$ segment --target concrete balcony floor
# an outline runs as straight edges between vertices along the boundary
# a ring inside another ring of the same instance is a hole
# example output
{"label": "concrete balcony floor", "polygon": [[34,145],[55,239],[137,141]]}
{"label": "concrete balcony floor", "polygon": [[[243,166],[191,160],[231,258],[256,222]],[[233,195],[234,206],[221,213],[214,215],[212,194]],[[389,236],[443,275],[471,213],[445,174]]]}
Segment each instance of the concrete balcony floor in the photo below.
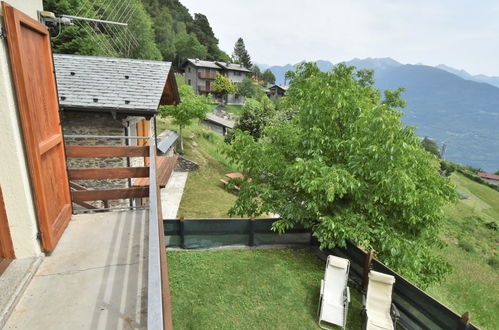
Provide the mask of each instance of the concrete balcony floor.
{"label": "concrete balcony floor", "polygon": [[148,212],[144,210],[112,212],[78,215],[74,216],[55,250],[44,259],[6,324],[5,329],[115,329],[146,328],[147,312],[147,238]]}

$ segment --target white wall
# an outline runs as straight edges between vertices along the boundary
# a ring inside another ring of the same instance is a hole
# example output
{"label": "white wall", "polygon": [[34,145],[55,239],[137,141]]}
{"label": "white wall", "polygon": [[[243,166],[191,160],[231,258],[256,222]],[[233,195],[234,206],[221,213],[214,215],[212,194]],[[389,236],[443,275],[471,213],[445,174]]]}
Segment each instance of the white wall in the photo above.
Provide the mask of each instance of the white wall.
{"label": "white wall", "polygon": [[[17,258],[35,257],[41,254],[40,246],[36,237],[38,231],[26,162],[17,112],[16,105],[15,91],[11,81],[10,67],[6,40],[0,40],[0,170],[0,180],[15,253]],[[6,0],[11,5],[37,20],[37,10],[42,10],[42,0]],[[1,14],[3,25],[3,12]]]}

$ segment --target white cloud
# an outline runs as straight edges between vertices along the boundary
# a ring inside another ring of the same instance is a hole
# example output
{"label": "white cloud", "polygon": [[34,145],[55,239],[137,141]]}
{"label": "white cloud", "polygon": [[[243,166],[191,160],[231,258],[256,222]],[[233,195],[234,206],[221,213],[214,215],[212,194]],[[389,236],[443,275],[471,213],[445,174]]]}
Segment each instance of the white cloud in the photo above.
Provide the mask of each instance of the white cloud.
{"label": "white cloud", "polygon": [[354,57],[391,57],[404,63],[423,63],[433,65],[442,63],[477,74],[499,75],[498,55],[499,49],[499,1],[491,0],[472,1],[468,0],[321,0],[309,1],[287,0],[218,0],[214,1],[192,0],[180,0],[192,13],[201,12],[207,16],[216,35],[220,40],[220,47],[230,54],[238,37],[242,36],[253,61],[271,64],[295,63],[304,60],[326,59],[335,62],[348,60]]}

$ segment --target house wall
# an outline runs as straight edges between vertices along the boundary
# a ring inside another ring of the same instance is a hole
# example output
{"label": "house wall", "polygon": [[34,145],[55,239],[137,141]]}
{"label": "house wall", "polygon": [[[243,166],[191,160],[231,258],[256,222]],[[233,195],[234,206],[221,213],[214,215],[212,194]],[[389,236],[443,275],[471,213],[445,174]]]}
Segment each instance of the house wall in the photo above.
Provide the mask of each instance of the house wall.
{"label": "house wall", "polygon": [[[17,258],[25,258],[39,256],[41,251],[37,236],[38,231],[33,199],[31,191],[30,183],[20,124],[17,109],[15,91],[12,81],[7,44],[5,40],[0,40],[0,153],[1,157],[0,166],[0,184],[2,188],[5,206],[15,253]],[[9,4],[27,14],[37,20],[37,10],[42,10],[42,0],[7,0]],[[3,14],[0,10],[3,26]]]}
{"label": "house wall", "polygon": [[492,184],[499,185],[499,181],[497,180],[490,179],[484,178],[482,178],[483,180],[487,182]]}
{"label": "house wall", "polygon": [[202,125],[208,127],[212,130],[222,135],[225,135],[226,131],[225,133],[224,127],[210,121],[204,120],[199,123]]}
{"label": "house wall", "polygon": [[[185,79],[185,83],[188,84],[190,78],[191,82],[191,84],[189,85],[193,86],[194,90],[197,95],[198,91],[196,86],[198,85],[197,70],[195,66],[189,63],[185,68],[185,74],[184,72]],[[190,73],[189,71],[190,68]]]}

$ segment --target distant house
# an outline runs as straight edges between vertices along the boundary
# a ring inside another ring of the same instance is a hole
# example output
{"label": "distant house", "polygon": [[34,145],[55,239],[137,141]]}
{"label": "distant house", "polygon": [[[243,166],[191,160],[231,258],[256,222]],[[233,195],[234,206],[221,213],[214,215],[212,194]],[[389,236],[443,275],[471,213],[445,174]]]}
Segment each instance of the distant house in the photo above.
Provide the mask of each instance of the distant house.
{"label": "distant house", "polygon": [[499,185],[499,175],[490,174],[482,172],[478,172],[477,175],[483,179],[485,181],[492,184]]}
{"label": "distant house", "polygon": [[[62,127],[65,135],[133,136],[150,136],[149,127],[149,120],[157,114],[160,105],[173,105],[179,103],[179,94],[170,62],[88,56],[54,54],[54,61],[61,114]],[[70,159],[68,165],[77,168],[93,167],[126,167],[128,162],[139,167],[144,158],[106,158],[104,159]],[[65,143],[88,145],[143,145],[145,140],[108,140],[101,138],[93,140],[73,138],[68,138]],[[116,179],[96,182],[88,180],[84,182],[91,188],[120,188],[129,184],[125,179]]]}
{"label": "distant house", "polygon": [[266,90],[266,92],[269,97],[270,98],[274,100],[280,97],[286,96],[286,93],[288,88],[287,86],[279,85],[274,85],[270,87],[269,87],[267,92]]}
{"label": "distant house", "polygon": [[[212,61],[207,61],[196,59],[187,59],[182,66],[184,71],[185,81],[186,84],[192,86],[197,95],[201,95],[214,94],[215,92],[211,85],[214,80],[217,73],[227,76],[233,82],[236,84],[240,83],[251,71],[240,64]],[[228,95],[226,102],[228,104],[244,104],[244,97],[236,93]]]}
{"label": "distant house", "polygon": [[234,128],[234,122],[224,118],[218,116],[213,113],[208,113],[206,119],[201,122],[201,124],[210,128],[214,131],[225,136],[228,132],[228,130]]}

